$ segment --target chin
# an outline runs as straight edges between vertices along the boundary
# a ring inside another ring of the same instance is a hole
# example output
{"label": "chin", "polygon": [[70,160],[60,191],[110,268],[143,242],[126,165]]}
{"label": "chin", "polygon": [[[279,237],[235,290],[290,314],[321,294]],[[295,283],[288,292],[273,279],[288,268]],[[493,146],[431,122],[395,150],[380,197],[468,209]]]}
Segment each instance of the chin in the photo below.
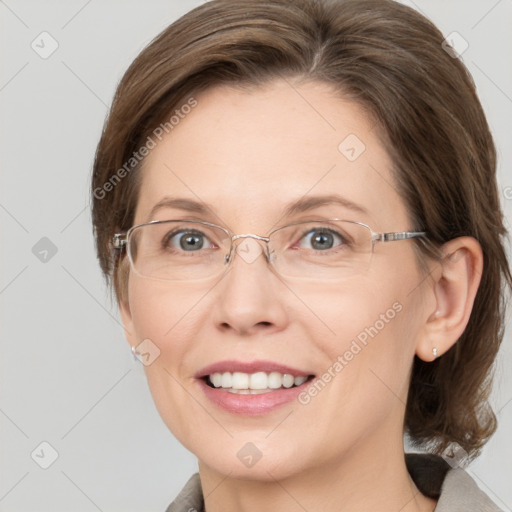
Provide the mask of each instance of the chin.
{"label": "chin", "polygon": [[282,480],[307,469],[307,458],[302,447],[295,445],[285,446],[277,437],[274,444],[268,439],[263,439],[266,434],[259,434],[262,438],[260,443],[256,435],[239,436],[224,443],[212,441],[218,446],[213,451],[211,445],[206,447],[194,445],[189,448],[197,457],[200,465],[206,466],[218,473],[242,480],[254,480],[264,482],[271,482],[277,480]]}
{"label": "chin", "polygon": [[[237,459],[236,462],[227,458],[223,461],[220,461],[218,456],[208,457],[199,460],[199,465],[207,466],[212,470],[223,475],[229,475],[230,478],[250,481],[269,482],[273,482],[285,479],[301,471],[296,465],[297,461],[291,457],[288,461],[282,459],[282,454],[280,454],[280,460],[267,460],[263,457],[252,465],[246,465]],[[211,457],[211,464],[208,463]]]}

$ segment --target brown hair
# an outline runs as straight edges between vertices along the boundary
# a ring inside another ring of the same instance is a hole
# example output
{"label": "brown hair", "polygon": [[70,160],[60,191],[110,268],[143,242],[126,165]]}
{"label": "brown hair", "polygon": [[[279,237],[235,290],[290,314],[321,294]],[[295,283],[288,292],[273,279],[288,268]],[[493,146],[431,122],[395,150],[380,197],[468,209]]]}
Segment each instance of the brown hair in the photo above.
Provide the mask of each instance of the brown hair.
{"label": "brown hair", "polygon": [[[506,236],[495,177],[496,155],[494,144],[471,77],[461,61],[445,52],[442,33],[428,20],[410,8],[390,0],[213,0],[193,10],[168,27],[143,50],[126,72],[119,85],[97,149],[92,179],[93,219],[99,261],[107,280],[112,279],[118,301],[126,300],[125,275],[110,242],[114,233],[131,227],[136,206],[141,165],[133,156],[158,126],[163,126],[173,111],[194,94],[215,85],[258,86],[278,77],[320,81],[334,86],[344,97],[351,98],[373,115],[378,122],[394,164],[394,173],[415,230],[426,230],[435,247],[462,235],[472,236],[480,242],[484,256],[484,270],[468,326],[454,347],[433,363],[414,360],[404,424],[412,440],[439,454],[451,443],[457,443],[473,457],[496,429],[496,418],[487,403],[493,365],[503,335],[505,306],[505,284],[512,285],[512,279],[503,245]],[[427,246],[416,241],[418,254],[433,255]]]}

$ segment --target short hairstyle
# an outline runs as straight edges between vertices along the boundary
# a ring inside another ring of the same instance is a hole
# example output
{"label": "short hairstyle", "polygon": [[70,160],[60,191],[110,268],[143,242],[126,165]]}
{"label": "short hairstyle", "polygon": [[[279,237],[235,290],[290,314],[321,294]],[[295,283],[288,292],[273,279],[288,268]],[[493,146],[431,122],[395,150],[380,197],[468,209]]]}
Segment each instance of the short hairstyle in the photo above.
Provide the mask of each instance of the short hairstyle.
{"label": "short hairstyle", "polygon": [[[157,127],[173,128],[169,117],[191,102],[194,94],[221,84],[248,88],[261,86],[276,78],[328,83],[343,97],[355,102],[375,119],[393,164],[392,171],[415,230],[425,230],[435,248],[459,236],[473,236],[483,247],[484,268],[468,325],[457,343],[443,356],[430,363],[414,359],[405,414],[405,429],[414,443],[438,454],[456,442],[473,458],[496,429],[496,419],[488,403],[494,361],[503,337],[506,295],[512,279],[504,247],[505,231],[496,180],[496,150],[472,78],[460,59],[444,49],[442,34],[431,22],[411,8],[390,0],[213,0],[190,11],[159,34],[134,60],[119,84],[97,148],[92,177],[92,212],[98,259],[108,283],[112,284],[119,303],[127,300],[126,282],[129,269],[125,257],[112,250],[112,234],[131,228],[137,203],[143,159],[140,154]],[[414,241],[416,254],[435,256],[427,245]]]}

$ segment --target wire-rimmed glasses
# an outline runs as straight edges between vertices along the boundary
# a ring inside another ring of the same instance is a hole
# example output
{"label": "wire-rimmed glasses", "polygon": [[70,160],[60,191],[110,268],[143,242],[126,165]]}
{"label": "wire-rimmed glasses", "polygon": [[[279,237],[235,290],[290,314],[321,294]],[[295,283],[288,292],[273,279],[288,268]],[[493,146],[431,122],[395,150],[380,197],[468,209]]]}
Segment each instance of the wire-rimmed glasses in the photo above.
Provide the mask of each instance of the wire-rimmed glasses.
{"label": "wire-rimmed glasses", "polygon": [[278,274],[286,278],[325,281],[336,281],[365,272],[370,265],[375,243],[405,240],[415,238],[426,238],[426,232],[398,232],[376,233],[364,223],[334,218],[297,222],[276,228],[265,237],[253,234],[232,234],[228,229],[206,221],[190,220],[174,220],[154,221],[134,226],[125,233],[116,233],[112,241],[114,249],[126,249],[132,269],[140,277],[164,281],[198,281],[210,279],[224,273],[236,252],[249,263],[255,259],[254,245],[250,251],[246,243],[241,248],[241,242],[248,239],[256,241],[259,248],[256,257],[263,253]]}

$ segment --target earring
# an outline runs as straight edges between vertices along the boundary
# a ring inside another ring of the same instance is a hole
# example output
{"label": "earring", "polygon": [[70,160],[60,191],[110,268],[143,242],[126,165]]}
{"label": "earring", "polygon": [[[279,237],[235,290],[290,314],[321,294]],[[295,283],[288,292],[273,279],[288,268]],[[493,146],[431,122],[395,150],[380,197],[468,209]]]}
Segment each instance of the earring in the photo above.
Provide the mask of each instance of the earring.
{"label": "earring", "polygon": [[435,346],[432,350],[432,351],[434,358],[435,359],[436,359],[438,355],[437,349]]}

